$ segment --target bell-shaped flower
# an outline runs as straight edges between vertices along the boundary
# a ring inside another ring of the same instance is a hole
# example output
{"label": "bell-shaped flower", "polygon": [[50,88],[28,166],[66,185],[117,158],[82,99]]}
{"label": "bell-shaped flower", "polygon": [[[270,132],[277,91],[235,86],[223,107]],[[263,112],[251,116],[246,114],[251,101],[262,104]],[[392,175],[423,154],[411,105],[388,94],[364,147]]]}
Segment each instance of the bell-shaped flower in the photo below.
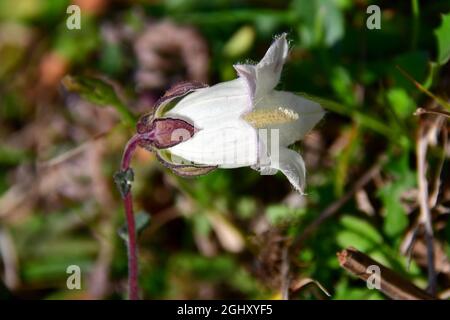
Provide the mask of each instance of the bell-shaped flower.
{"label": "bell-shaped flower", "polygon": [[[317,103],[289,92],[275,90],[288,55],[288,45],[285,34],[281,34],[272,44],[261,61],[257,65],[239,64],[234,66],[239,78],[207,87],[185,83],[177,86],[168,91],[160,101],[152,118],[143,118],[138,125],[138,132],[152,132],[153,137],[146,147],[156,151],[161,161],[176,172],[183,175],[194,175],[206,173],[216,168],[232,168],[249,166],[263,174],[273,174],[280,171],[287,177],[296,190],[303,193],[305,181],[305,166],[302,157],[288,146],[301,139],[317,124],[324,114],[322,107]],[[158,144],[155,140],[159,136],[164,142]]]}
{"label": "bell-shaped flower", "polygon": [[256,65],[242,64],[234,66],[239,77],[234,80],[207,87],[197,84],[184,83],[171,88],[158,102],[154,113],[142,117],[137,125],[137,133],[127,142],[122,159],[121,169],[114,177],[123,198],[127,221],[128,243],[129,290],[131,299],[138,299],[138,272],[136,232],[131,194],[131,184],[134,176],[130,164],[132,155],[138,146],[143,147],[155,152],[162,163],[178,174],[186,176],[193,176],[207,173],[216,168],[232,168],[249,166],[265,174],[273,174],[281,170],[297,191],[303,192],[305,181],[305,167],[302,156],[287,147],[304,137],[324,115],[324,111],[319,104],[289,92],[274,90],[280,79],[281,72],[288,55],[288,45],[285,33],[276,39],[260,62]]}

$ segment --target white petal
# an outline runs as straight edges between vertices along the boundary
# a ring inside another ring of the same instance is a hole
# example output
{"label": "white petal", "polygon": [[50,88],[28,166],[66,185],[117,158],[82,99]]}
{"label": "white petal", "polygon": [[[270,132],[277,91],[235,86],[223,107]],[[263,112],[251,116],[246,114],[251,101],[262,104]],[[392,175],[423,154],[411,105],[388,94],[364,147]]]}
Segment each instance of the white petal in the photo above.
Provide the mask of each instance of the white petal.
{"label": "white petal", "polygon": [[260,172],[260,175],[275,175],[278,171],[278,169],[270,167],[270,166],[262,166],[254,165],[256,166],[252,166],[252,170],[253,169]]}
{"label": "white petal", "polygon": [[257,131],[240,117],[251,109],[251,103],[244,79],[236,79],[207,88],[199,89],[185,97],[172,109],[166,113],[164,117],[172,117],[185,119],[192,123],[199,131],[195,133],[194,137],[173,147],[168,149],[173,155],[184,158],[197,164],[210,165],[218,165],[224,168],[230,168],[253,165],[257,160]]}
{"label": "white petal", "polygon": [[238,64],[240,65],[235,65],[233,66],[235,69],[240,79],[244,80],[247,86],[248,94],[250,98],[250,103],[253,104],[255,100],[255,97],[257,84],[256,67],[252,65],[248,65]]}
{"label": "white petal", "polygon": [[278,84],[283,66],[287,58],[288,54],[288,44],[286,38],[286,32],[276,39],[268,50],[263,58],[257,65],[257,91],[263,92],[267,92],[273,89]]}
{"label": "white petal", "polygon": [[229,121],[234,121],[240,118],[240,116],[251,108],[248,92],[245,83],[243,79],[237,79],[219,84],[210,87],[199,89],[188,95],[178,102],[176,106],[167,112],[163,117],[173,117],[185,119],[194,124],[197,129],[219,128],[222,125],[228,124]]}
{"label": "white petal", "polygon": [[203,129],[196,133],[193,138],[168,149],[173,155],[184,158],[197,164],[208,165],[217,165],[222,168],[233,168],[253,165],[257,163],[258,144],[257,131],[243,120],[239,119],[233,119],[223,122],[223,119],[219,118],[216,121],[217,126],[212,126]]}
{"label": "white petal", "polygon": [[303,194],[304,186],[305,188],[306,172],[305,165],[303,160],[300,154],[294,151],[287,148],[281,147],[279,151],[278,160],[273,155],[271,158],[271,168],[278,169],[287,177],[289,181],[296,190]]}
{"label": "white petal", "polygon": [[270,47],[261,61],[256,66],[250,65],[236,65],[234,66],[239,76],[246,80],[251,97],[256,100],[273,90],[278,83],[279,82],[282,69],[288,54],[288,44],[286,38],[286,34],[284,33],[276,39]]}
{"label": "white petal", "polygon": [[292,110],[298,114],[298,119],[293,121],[287,122],[283,124],[270,125],[267,129],[279,129],[279,142],[281,146],[288,146],[301,139],[319,122],[325,113],[322,107],[317,103],[289,92],[281,91],[273,91],[271,94],[267,95],[256,104],[256,109],[263,109],[284,108]]}

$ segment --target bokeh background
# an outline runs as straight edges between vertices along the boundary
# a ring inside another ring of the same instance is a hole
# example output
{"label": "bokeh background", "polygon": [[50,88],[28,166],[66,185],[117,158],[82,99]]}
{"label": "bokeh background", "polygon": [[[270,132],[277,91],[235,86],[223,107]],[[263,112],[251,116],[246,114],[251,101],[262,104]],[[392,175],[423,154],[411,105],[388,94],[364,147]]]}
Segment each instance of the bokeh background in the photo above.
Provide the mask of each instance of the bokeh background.
{"label": "bokeh background", "polygon": [[[125,245],[118,232],[125,220],[122,205],[112,177],[119,166],[123,147],[134,132],[134,122],[140,115],[150,111],[156,100],[173,84],[188,79],[213,84],[235,78],[234,63],[260,60],[276,34],[288,31],[291,49],[279,88],[323,98],[327,114],[312,133],[294,147],[302,153],[308,167],[306,197],[299,196],[282,175],[262,176],[249,168],[222,170],[194,179],[178,178],[161,165],[150,152],[139,150],[132,164],[135,171],[134,202],[142,228],[139,236],[140,280],[144,299],[231,299],[279,299],[290,278],[290,299],[382,299],[387,298],[341,268],[335,253],[351,245],[396,271],[425,290],[427,286],[427,251],[420,205],[421,195],[431,211],[438,295],[446,300],[450,295],[450,226],[448,222],[450,203],[448,121],[443,115],[413,115],[417,107],[440,110],[446,106],[421,91],[397,69],[397,65],[445,102],[450,94],[450,1],[290,0],[211,0],[205,1],[183,0],[116,1],[102,0],[0,0],[0,297],[35,299],[122,299],[126,297],[127,262]],[[73,3],[81,8],[81,30],[66,29],[66,8]],[[71,265],[81,266],[82,290],[68,290],[66,268]],[[366,7],[376,3],[381,9],[381,30],[368,30]]]}

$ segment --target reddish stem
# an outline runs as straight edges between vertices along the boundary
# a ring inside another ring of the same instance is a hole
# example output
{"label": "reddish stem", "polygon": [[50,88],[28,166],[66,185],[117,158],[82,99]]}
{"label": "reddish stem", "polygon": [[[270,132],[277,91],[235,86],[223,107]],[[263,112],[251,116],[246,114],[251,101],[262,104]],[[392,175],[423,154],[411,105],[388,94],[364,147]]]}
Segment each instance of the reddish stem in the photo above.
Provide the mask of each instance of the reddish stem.
{"label": "reddish stem", "polygon": [[[128,235],[128,274],[129,296],[130,300],[139,300],[138,271],[137,241],[132,198],[131,189],[130,189],[123,198],[124,206],[126,216]],[[132,156],[140,142],[147,141],[151,141],[152,134],[146,133],[134,135],[128,142],[124,150],[121,166],[121,170],[125,171],[129,169]]]}
{"label": "reddish stem", "polygon": [[128,274],[129,296],[129,300],[139,300],[138,272],[137,242],[133,209],[132,197],[131,192],[128,192],[124,199],[124,204],[128,229]]}
{"label": "reddish stem", "polygon": [[139,144],[139,142],[146,140],[147,135],[145,134],[135,134],[128,142],[124,150],[124,151],[121,164],[121,171],[125,171],[130,168],[130,162],[135,150]]}

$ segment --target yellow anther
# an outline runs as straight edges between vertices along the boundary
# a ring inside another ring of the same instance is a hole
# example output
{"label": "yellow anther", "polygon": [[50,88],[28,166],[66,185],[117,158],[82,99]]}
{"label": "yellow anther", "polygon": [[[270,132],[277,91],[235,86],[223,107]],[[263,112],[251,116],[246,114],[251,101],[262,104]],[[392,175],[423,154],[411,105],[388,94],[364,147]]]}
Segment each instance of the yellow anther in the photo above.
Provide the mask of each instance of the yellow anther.
{"label": "yellow anther", "polygon": [[282,124],[297,120],[299,117],[298,113],[297,113],[291,109],[282,107],[275,108],[259,109],[251,112],[244,115],[243,118],[246,121],[251,125],[256,128],[263,128],[267,127],[271,125]]}

